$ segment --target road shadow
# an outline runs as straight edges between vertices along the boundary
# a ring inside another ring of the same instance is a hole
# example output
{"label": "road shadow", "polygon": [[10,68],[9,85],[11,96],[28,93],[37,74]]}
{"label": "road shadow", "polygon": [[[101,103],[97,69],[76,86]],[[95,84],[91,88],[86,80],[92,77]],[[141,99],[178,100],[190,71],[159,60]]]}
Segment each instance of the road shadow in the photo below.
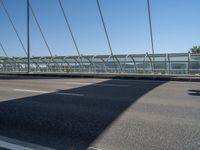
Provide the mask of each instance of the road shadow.
{"label": "road shadow", "polygon": [[[57,149],[87,149],[106,129],[109,126],[124,112],[140,98],[155,88],[165,83],[166,82],[150,82],[126,81],[127,86],[116,80],[110,80],[99,83],[66,90],[57,90],[57,92],[44,94],[5,101],[0,103],[0,135],[24,141]],[[78,95],[66,95],[66,93],[75,93]],[[122,85],[120,86],[114,86],[114,84]]]}
{"label": "road shadow", "polygon": [[187,90],[190,92],[187,94],[194,96],[200,96],[200,90]]}

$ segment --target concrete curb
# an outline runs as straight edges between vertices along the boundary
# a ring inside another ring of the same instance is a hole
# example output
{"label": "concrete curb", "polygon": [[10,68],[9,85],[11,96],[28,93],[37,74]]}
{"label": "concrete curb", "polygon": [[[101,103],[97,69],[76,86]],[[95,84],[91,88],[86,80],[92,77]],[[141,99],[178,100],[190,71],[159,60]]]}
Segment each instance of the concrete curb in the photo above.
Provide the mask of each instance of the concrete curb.
{"label": "concrete curb", "polygon": [[0,73],[0,75],[13,76],[24,76],[41,77],[62,77],[79,78],[102,78],[119,79],[124,79],[141,80],[152,80],[169,81],[178,81],[195,82],[200,82],[200,76],[184,75],[161,75],[145,74],[147,75],[139,74],[114,74],[116,73],[110,74],[103,74],[85,73]]}

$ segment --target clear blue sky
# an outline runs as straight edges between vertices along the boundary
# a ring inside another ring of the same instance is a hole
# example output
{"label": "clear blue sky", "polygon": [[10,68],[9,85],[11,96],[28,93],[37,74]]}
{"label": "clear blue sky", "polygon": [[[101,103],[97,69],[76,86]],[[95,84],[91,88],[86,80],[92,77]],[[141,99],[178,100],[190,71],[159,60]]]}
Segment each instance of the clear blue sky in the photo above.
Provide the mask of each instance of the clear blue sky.
{"label": "clear blue sky", "polygon": [[[151,0],[152,17],[153,31],[155,43],[155,53],[178,52],[186,52],[194,45],[200,45],[200,23],[199,12],[200,0]],[[111,41],[112,46],[115,54],[142,53],[151,52],[148,21],[147,8],[146,0],[100,0],[100,2]],[[70,22],[81,53],[85,55],[92,54],[109,54],[109,49],[105,37],[96,3],[96,0],[62,0]],[[68,30],[65,23],[57,0],[32,0],[31,2],[40,23],[46,36],[53,53],[57,55],[77,55]],[[11,56],[24,56],[23,50],[20,46],[19,42],[1,6],[0,9],[0,39]],[[26,0],[4,0],[5,4],[9,11],[24,43],[26,44]],[[49,55],[35,22],[31,15],[31,55],[35,56],[42,55]],[[0,55],[4,55],[3,54],[0,50]]]}

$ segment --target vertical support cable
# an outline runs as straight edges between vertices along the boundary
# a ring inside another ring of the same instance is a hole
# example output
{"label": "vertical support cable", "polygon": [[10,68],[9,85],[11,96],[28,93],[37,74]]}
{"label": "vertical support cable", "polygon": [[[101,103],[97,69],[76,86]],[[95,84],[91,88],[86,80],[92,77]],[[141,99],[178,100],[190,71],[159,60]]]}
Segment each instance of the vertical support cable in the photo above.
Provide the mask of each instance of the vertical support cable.
{"label": "vertical support cable", "polygon": [[69,22],[65,11],[63,7],[63,5],[61,1],[62,0],[58,0],[60,7],[64,17],[65,21],[70,32],[71,37],[72,39],[77,52],[78,56],[81,57],[81,55],[76,41],[73,33]]}
{"label": "vertical support cable", "polygon": [[28,55],[25,47],[22,41],[16,28],[11,18],[9,13],[4,4],[3,0],[0,0],[0,4],[1,4],[9,20],[13,28],[15,33],[16,33],[18,39],[26,55]]}
{"label": "vertical support cable", "polygon": [[153,59],[153,70],[155,66],[154,61],[155,63],[154,52],[154,45],[153,32],[152,26],[151,13],[150,0],[147,0],[148,11],[149,23],[150,34],[151,42],[151,49],[152,47],[151,51],[152,49]]}
{"label": "vertical support cable", "polygon": [[104,19],[100,5],[99,0],[96,0],[98,8],[100,15],[103,26],[106,37],[110,51],[110,52],[113,57],[113,52],[110,41],[106,27]]}
{"label": "vertical support cable", "polygon": [[29,30],[30,24],[30,19],[29,15],[30,17],[29,4],[29,0],[27,0],[27,44],[28,58],[28,72],[29,74],[31,70],[30,69],[30,28]]}

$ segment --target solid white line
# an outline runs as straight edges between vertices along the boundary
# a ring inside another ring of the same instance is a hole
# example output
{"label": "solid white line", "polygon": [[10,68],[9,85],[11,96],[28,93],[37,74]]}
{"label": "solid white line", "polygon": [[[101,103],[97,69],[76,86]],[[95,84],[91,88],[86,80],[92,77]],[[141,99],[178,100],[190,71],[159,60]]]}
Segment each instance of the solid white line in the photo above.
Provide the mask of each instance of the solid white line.
{"label": "solid white line", "polygon": [[114,84],[100,83],[84,82],[74,82],[68,81],[66,82],[65,83],[65,84],[69,84],[82,85],[92,85],[103,86],[116,87],[127,87],[130,85],[120,84]]}
{"label": "solid white line", "polygon": [[46,93],[53,94],[63,95],[72,96],[85,96],[83,94],[73,93],[66,93],[54,91],[42,91],[34,90],[20,89],[14,89],[14,91],[24,92],[37,93],[48,94]]}

